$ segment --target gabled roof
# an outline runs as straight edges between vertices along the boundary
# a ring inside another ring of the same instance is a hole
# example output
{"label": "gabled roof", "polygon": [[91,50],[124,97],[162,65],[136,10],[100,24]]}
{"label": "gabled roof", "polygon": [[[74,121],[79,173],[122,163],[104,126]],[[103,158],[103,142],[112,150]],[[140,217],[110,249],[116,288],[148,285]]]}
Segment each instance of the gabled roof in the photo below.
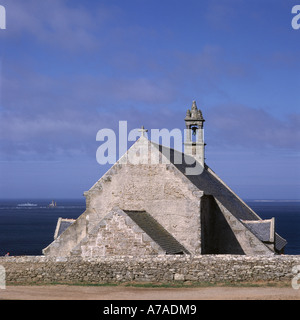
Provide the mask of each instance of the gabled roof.
{"label": "gabled roof", "polygon": [[[270,241],[265,241],[265,233],[271,233],[271,226],[265,225],[261,231],[261,227],[252,229],[249,224],[262,221],[260,217],[242,200],[237,195],[205,164],[203,171],[199,174],[193,175],[187,174],[188,170],[195,166],[195,159],[181,152],[154,143],[150,141],[145,137],[141,137],[119,160],[116,164],[109,169],[92,187],[86,194],[96,192],[102,189],[102,184],[111,179],[111,175],[116,174],[127,162],[130,151],[134,156],[138,154],[133,160],[140,159],[145,160],[146,164],[150,164],[149,159],[152,157],[146,152],[155,149],[160,162],[159,163],[169,163],[167,170],[172,170],[181,177],[182,180],[189,184],[189,190],[194,193],[200,191],[200,196],[204,194],[213,197],[223,209],[228,211],[231,218],[234,217],[234,223],[240,224],[245,229],[260,243]],[[135,230],[139,229],[139,232],[144,234],[145,238],[150,241],[159,254],[162,252],[169,254],[190,253],[151,216],[146,211],[123,211],[119,209],[105,216],[93,229],[95,233],[101,232],[101,226],[104,224],[109,224],[109,220],[112,214],[117,214],[124,217],[135,225]],[[275,251],[281,252],[287,242],[275,232],[274,238]],[[57,226],[56,236],[61,235],[58,240],[62,237],[64,241],[66,233],[62,234],[70,221],[62,224],[60,220],[60,225]],[[83,232],[78,239],[77,245],[72,250],[74,254],[84,242],[88,240],[89,236]],[[50,252],[49,248],[56,250],[55,245],[49,245],[43,253]],[[84,214],[76,220],[78,226],[85,218]],[[274,249],[270,246],[266,246],[270,252],[274,253]],[[70,237],[66,239],[73,244]],[[75,227],[75,223],[69,230]],[[160,161],[168,160],[168,162],[162,162]],[[139,147],[141,147],[141,152],[139,152]],[[197,161],[196,165],[201,165]]]}
{"label": "gabled roof", "polygon": [[[188,168],[192,168],[196,165],[201,165],[198,163],[195,164],[195,159],[190,156],[176,150],[151,142],[151,144],[157,148],[176,168],[186,176],[188,180],[194,184],[199,190],[204,191],[204,194],[212,196],[222,203],[222,205],[243,223],[243,220],[256,221],[262,221],[262,219],[240,198],[216,175],[214,171],[205,164],[202,173],[197,175],[192,175],[186,174]],[[280,252],[288,242],[286,240],[276,233],[275,232],[274,238],[275,246],[275,250]],[[263,237],[259,231],[257,235],[259,239]]]}

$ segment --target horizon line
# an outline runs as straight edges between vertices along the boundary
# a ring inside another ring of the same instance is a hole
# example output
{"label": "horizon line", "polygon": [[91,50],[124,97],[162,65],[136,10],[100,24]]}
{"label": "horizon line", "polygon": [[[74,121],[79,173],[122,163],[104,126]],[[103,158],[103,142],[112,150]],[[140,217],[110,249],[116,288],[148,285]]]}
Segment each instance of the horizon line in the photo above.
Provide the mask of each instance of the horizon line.
{"label": "horizon line", "polygon": [[[62,200],[85,200],[84,196],[80,197],[36,197],[38,198],[32,197],[21,197],[7,198],[9,197],[4,198],[0,198],[0,201],[7,200],[28,200],[26,201],[33,200],[51,200],[49,201],[55,200],[53,201]],[[278,201],[285,202],[300,202],[300,199],[278,199],[280,198],[274,199],[266,198],[262,199],[252,198],[246,198],[242,199],[245,201],[262,202],[274,202]]]}

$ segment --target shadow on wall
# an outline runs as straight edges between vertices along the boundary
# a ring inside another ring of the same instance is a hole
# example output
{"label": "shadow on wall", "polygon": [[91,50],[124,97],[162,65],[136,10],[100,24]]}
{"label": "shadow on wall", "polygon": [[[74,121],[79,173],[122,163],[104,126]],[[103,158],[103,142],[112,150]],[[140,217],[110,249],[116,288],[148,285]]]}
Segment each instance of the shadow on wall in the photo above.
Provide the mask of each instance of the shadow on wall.
{"label": "shadow on wall", "polygon": [[242,248],[236,238],[235,235],[229,225],[220,209],[213,196],[203,196],[201,203],[201,254],[236,254],[241,255],[245,254]]}

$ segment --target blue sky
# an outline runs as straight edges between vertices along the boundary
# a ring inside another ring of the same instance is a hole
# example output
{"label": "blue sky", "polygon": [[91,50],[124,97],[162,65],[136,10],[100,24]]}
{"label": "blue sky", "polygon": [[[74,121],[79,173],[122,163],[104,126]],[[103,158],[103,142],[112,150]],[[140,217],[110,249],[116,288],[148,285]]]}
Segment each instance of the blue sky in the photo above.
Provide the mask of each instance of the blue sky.
{"label": "blue sky", "polygon": [[0,0],[0,5],[5,6],[7,15],[7,30],[0,30],[0,198],[80,198],[109,167],[97,164],[96,153],[99,144],[96,140],[96,133],[103,128],[117,129],[119,120],[127,120],[129,129],[144,126],[148,128],[184,128],[185,113],[195,99],[205,118],[206,162],[226,183],[244,199],[300,199],[300,173],[299,160],[300,138],[299,126],[300,86],[300,31],[291,28],[292,8],[298,1],[280,0],[105,0]]}

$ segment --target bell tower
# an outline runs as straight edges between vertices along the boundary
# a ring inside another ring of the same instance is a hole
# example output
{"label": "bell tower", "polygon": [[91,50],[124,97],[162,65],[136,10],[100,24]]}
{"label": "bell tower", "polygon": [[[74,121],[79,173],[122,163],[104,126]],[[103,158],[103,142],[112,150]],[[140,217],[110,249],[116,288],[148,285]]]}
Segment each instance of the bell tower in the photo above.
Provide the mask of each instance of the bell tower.
{"label": "bell tower", "polygon": [[205,155],[204,131],[203,126],[205,120],[204,119],[201,110],[197,108],[196,102],[194,100],[190,111],[188,108],[185,119],[186,129],[186,136],[184,144],[184,150],[185,154],[192,156],[204,167]]}

